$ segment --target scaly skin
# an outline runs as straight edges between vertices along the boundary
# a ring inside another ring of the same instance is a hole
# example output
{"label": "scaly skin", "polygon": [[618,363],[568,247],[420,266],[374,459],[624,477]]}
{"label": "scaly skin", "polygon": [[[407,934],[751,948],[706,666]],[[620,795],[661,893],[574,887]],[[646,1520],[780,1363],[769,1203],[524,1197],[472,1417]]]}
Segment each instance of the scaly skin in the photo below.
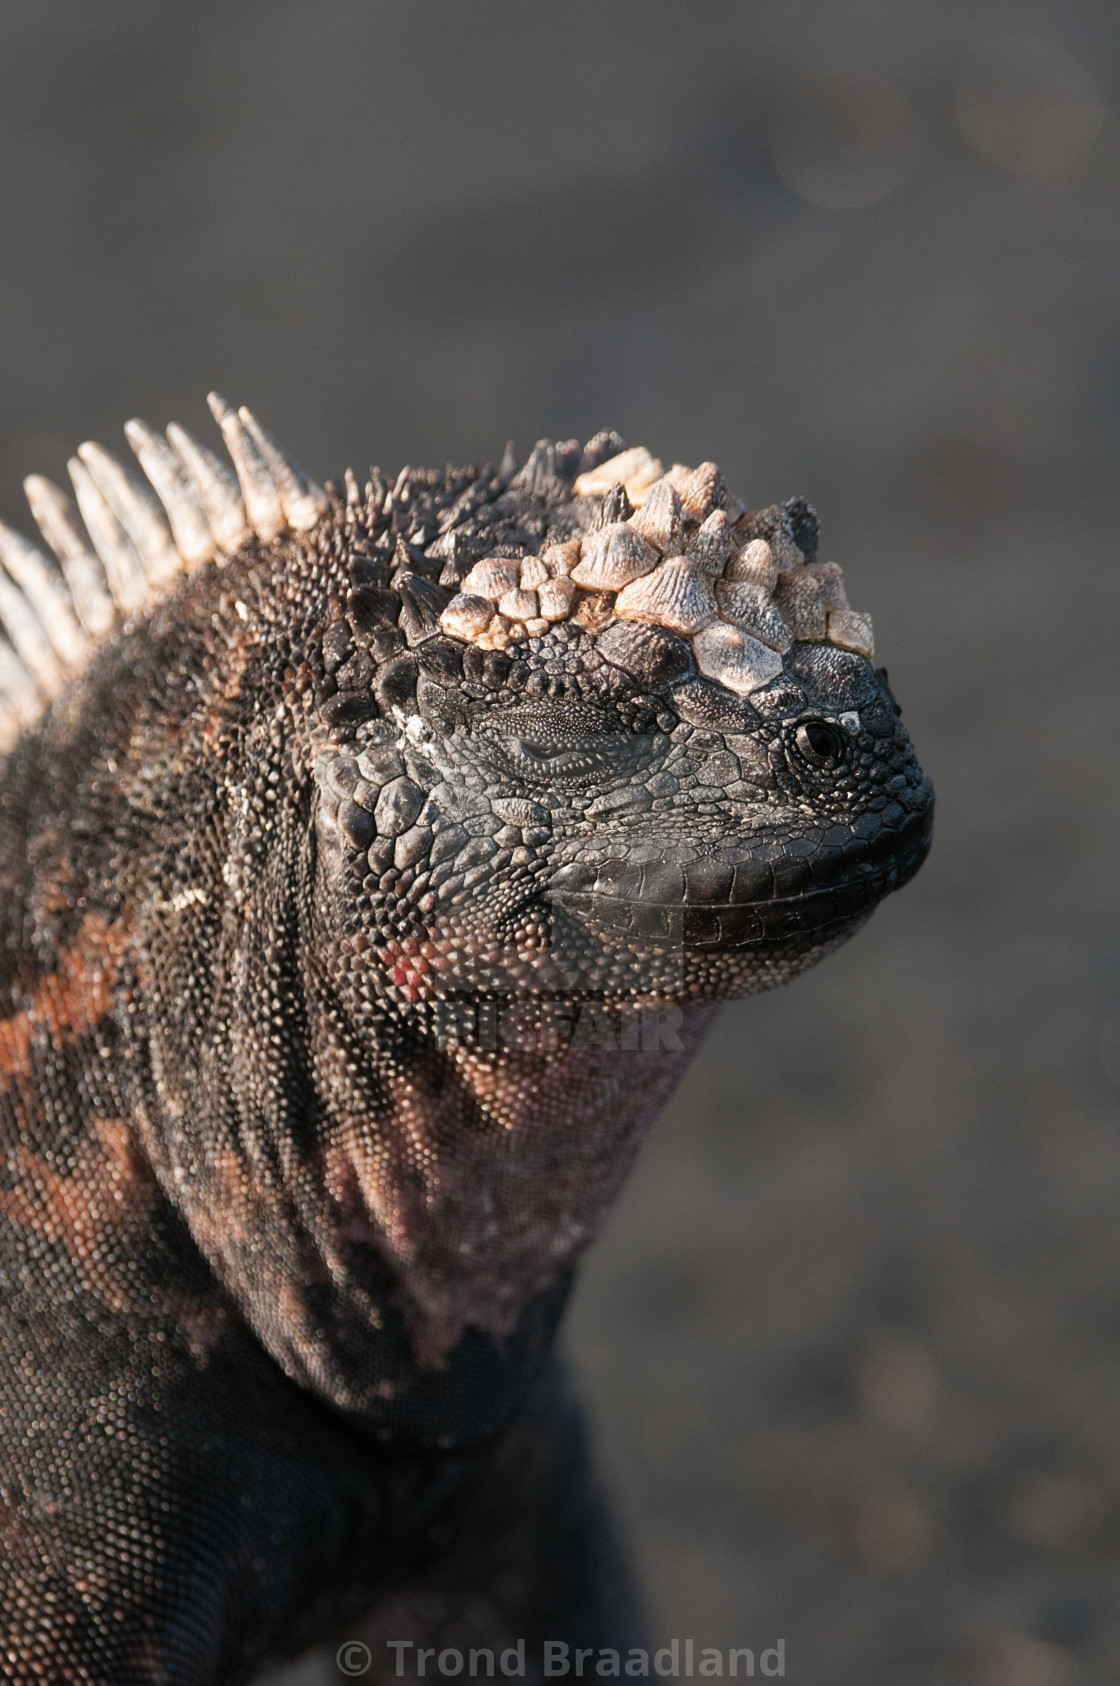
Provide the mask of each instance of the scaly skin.
{"label": "scaly skin", "polygon": [[[719,1001],[781,983],[841,942],[922,861],[932,803],[881,670],[827,643],[795,644],[781,677],[746,700],[699,676],[681,639],[566,623],[505,653],[483,653],[439,632],[440,579],[498,546],[533,550],[599,522],[600,499],[572,497],[573,462],[539,451],[519,477],[412,475],[384,515],[384,487],[332,507],[311,534],[258,544],[185,580],[168,602],[118,635],[9,757],[0,780],[0,884],[5,1002],[0,1034],[3,1265],[0,1652],[6,1679],[187,1686],[245,1680],[261,1654],[303,1642],[344,1611],[380,1602],[406,1638],[410,1589],[440,1588],[449,1614],[414,1633],[625,1645],[635,1636],[632,1604],[550,1347],[573,1268]],[[459,564],[429,555],[440,515],[457,497]],[[806,550],[816,539],[811,512],[786,505]]]}

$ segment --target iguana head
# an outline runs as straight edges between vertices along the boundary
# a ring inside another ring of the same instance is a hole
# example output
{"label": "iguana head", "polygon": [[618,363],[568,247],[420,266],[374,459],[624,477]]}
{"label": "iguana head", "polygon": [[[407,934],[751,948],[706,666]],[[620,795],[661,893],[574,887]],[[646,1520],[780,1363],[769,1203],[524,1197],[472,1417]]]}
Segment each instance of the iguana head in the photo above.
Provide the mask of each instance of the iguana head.
{"label": "iguana head", "polygon": [[324,494],[253,418],[212,398],[238,478],[178,426],[161,436],[137,421],[126,430],[159,500],[100,447],[85,444],[70,465],[85,531],[59,491],[36,476],[27,483],[32,506],[65,576],[16,533],[0,527],[0,613],[15,649],[0,640],[0,677],[10,737],[116,627],[176,594],[185,574],[216,562],[210,594],[266,667],[255,679],[258,713],[285,703],[304,776],[310,776],[318,912],[370,998],[406,1006],[483,996],[720,999],[780,983],[841,940],[919,866],[928,846],[933,801],[881,669],[873,667],[870,618],[849,609],[840,567],[818,560],[818,520],[801,498],[750,513],[727,489],[715,464],[670,468],[607,433],[587,444],[541,442],[518,472],[511,453],[498,470],[402,471],[392,488],[376,471],[363,492],[348,474],[344,495]]}
{"label": "iguana head", "polygon": [[932,799],[882,672],[872,665],[870,620],[849,610],[839,567],[817,561],[817,518],[802,500],[749,513],[729,495],[715,466],[669,470],[607,437],[586,448],[540,444],[520,473],[447,502],[446,481],[414,475],[338,509],[332,538],[347,558],[349,588],[325,637],[319,683],[324,731],[315,762],[321,894],[342,939],[381,961],[363,968],[371,992],[406,1004],[493,995],[723,999],[780,983],[838,943],[919,866],[929,845]]}

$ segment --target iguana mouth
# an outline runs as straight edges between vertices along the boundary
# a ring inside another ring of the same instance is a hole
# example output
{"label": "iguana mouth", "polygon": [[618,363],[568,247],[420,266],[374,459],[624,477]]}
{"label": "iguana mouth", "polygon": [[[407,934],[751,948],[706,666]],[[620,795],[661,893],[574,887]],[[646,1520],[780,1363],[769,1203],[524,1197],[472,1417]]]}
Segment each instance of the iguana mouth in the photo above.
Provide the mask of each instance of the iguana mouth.
{"label": "iguana mouth", "polygon": [[932,805],[893,826],[884,826],[867,841],[849,834],[837,848],[818,845],[795,854],[787,842],[770,857],[757,848],[740,859],[636,860],[622,858],[596,867],[575,862],[561,867],[553,878],[553,903],[599,929],[647,941],[696,948],[737,948],[794,938],[860,919],[886,894],[900,887],[915,874],[928,852],[932,834]]}

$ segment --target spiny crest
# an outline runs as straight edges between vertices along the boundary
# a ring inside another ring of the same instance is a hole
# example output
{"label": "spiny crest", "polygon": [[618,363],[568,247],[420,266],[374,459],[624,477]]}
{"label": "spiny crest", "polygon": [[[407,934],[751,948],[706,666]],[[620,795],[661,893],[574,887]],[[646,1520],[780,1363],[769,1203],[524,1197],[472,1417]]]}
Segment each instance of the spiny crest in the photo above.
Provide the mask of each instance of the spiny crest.
{"label": "spiny crest", "polygon": [[75,500],[50,481],[34,474],[24,482],[31,511],[51,556],[0,522],[0,685],[0,749],[6,749],[83,668],[98,645],[123,621],[149,609],[169,595],[181,577],[208,561],[225,562],[253,535],[266,543],[285,531],[306,532],[316,525],[328,506],[327,496],[245,407],[234,412],[216,392],[208,400],[236,470],[236,479],[215,455],[174,422],[163,436],[138,419],[126,423],[125,432],[148,484],[95,442],[83,443],[68,465]]}

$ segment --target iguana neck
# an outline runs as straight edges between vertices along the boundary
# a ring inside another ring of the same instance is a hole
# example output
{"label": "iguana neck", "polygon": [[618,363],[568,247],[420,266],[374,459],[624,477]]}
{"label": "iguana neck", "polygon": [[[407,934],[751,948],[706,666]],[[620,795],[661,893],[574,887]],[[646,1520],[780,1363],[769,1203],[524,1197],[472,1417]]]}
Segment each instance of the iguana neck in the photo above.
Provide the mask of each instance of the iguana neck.
{"label": "iguana neck", "polygon": [[469,1323],[499,1338],[509,1333],[522,1309],[592,1240],[650,1125],[690,1060],[714,1013],[714,1007],[696,1005],[662,1014],[656,1007],[621,1015],[596,1006],[573,1009],[574,1028],[558,1048],[481,1048],[489,1027],[484,1013],[481,1034],[429,1050],[386,1080],[386,1109],[374,1119],[355,1095],[328,1127],[320,1164],[321,1187],[333,1216],[333,1267],[345,1275],[348,1244],[371,1249],[391,1261],[419,1363],[441,1365]]}

